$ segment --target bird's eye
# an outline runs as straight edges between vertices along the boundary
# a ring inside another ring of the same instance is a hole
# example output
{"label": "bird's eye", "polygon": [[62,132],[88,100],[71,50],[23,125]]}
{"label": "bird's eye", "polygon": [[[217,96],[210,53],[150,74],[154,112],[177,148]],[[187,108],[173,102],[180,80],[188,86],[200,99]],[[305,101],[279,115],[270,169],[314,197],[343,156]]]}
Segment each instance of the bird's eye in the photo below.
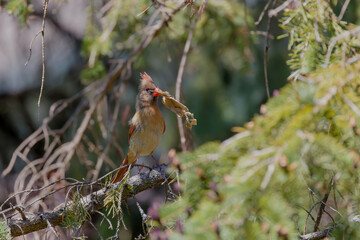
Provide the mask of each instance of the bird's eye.
{"label": "bird's eye", "polygon": [[151,91],[155,89],[153,88],[147,88],[145,89],[148,93],[148,91]]}

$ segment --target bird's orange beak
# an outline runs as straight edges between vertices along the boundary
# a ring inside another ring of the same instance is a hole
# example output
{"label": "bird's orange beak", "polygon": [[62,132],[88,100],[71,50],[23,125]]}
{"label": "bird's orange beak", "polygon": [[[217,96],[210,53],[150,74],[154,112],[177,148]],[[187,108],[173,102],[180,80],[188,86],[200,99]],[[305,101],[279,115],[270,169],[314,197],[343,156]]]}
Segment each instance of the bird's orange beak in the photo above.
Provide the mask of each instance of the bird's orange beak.
{"label": "bird's orange beak", "polygon": [[159,93],[156,93],[159,92],[163,92],[161,89],[157,88],[153,89],[156,91],[157,91],[157,92],[153,92],[152,96],[153,95],[155,97],[159,96]]}

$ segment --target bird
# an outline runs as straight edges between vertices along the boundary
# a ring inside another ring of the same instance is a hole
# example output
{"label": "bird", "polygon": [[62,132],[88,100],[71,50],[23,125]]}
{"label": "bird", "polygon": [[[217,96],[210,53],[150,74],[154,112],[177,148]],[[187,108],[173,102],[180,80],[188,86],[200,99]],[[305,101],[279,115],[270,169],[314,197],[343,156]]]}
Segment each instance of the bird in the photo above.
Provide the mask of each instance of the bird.
{"label": "bird", "polygon": [[152,79],[146,72],[140,74],[141,78],[139,86],[139,91],[136,102],[136,111],[129,123],[130,124],[128,137],[129,147],[127,155],[123,161],[121,167],[114,176],[111,181],[112,184],[122,180],[130,167],[129,165],[135,163],[139,157],[149,155],[153,157],[153,153],[158,146],[166,129],[165,120],[157,105],[157,101],[159,94],[156,92],[162,92],[162,90],[157,87]]}

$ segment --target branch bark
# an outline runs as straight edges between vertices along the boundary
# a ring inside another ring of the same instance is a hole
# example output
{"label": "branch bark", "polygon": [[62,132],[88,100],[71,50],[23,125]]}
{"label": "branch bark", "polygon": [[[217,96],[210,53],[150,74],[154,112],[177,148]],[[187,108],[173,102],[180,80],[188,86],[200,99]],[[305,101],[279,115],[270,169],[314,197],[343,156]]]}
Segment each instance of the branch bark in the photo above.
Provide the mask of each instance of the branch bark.
{"label": "branch bark", "polygon": [[[52,211],[50,212],[25,213],[26,220],[21,218],[13,219],[8,219],[7,223],[11,231],[11,236],[16,237],[50,227],[58,226],[63,223],[64,216],[65,204],[61,204]],[[148,174],[132,176],[124,186],[124,189],[122,195],[122,200],[125,200],[143,191],[163,184],[166,180],[165,170],[157,168],[152,170]],[[121,185],[121,181],[117,183],[110,186],[110,187],[101,189],[93,193],[83,197],[81,200],[84,204],[85,209],[91,214],[104,208],[104,200],[106,197],[108,191]]]}
{"label": "branch bark", "polygon": [[324,230],[310,233],[304,235],[300,235],[299,239],[304,240],[313,240],[322,239],[328,236],[329,232],[334,228],[332,227],[328,228]]}

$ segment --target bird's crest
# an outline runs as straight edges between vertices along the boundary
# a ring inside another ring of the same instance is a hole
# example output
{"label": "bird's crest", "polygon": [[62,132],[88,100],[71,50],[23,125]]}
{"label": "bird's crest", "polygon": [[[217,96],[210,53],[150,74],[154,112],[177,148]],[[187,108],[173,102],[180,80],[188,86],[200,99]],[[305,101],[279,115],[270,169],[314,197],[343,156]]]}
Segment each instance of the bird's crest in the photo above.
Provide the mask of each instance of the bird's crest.
{"label": "bird's crest", "polygon": [[156,88],[156,86],[152,79],[148,74],[144,72],[145,73],[140,73],[141,78],[139,88],[140,92],[141,91],[147,88]]}

